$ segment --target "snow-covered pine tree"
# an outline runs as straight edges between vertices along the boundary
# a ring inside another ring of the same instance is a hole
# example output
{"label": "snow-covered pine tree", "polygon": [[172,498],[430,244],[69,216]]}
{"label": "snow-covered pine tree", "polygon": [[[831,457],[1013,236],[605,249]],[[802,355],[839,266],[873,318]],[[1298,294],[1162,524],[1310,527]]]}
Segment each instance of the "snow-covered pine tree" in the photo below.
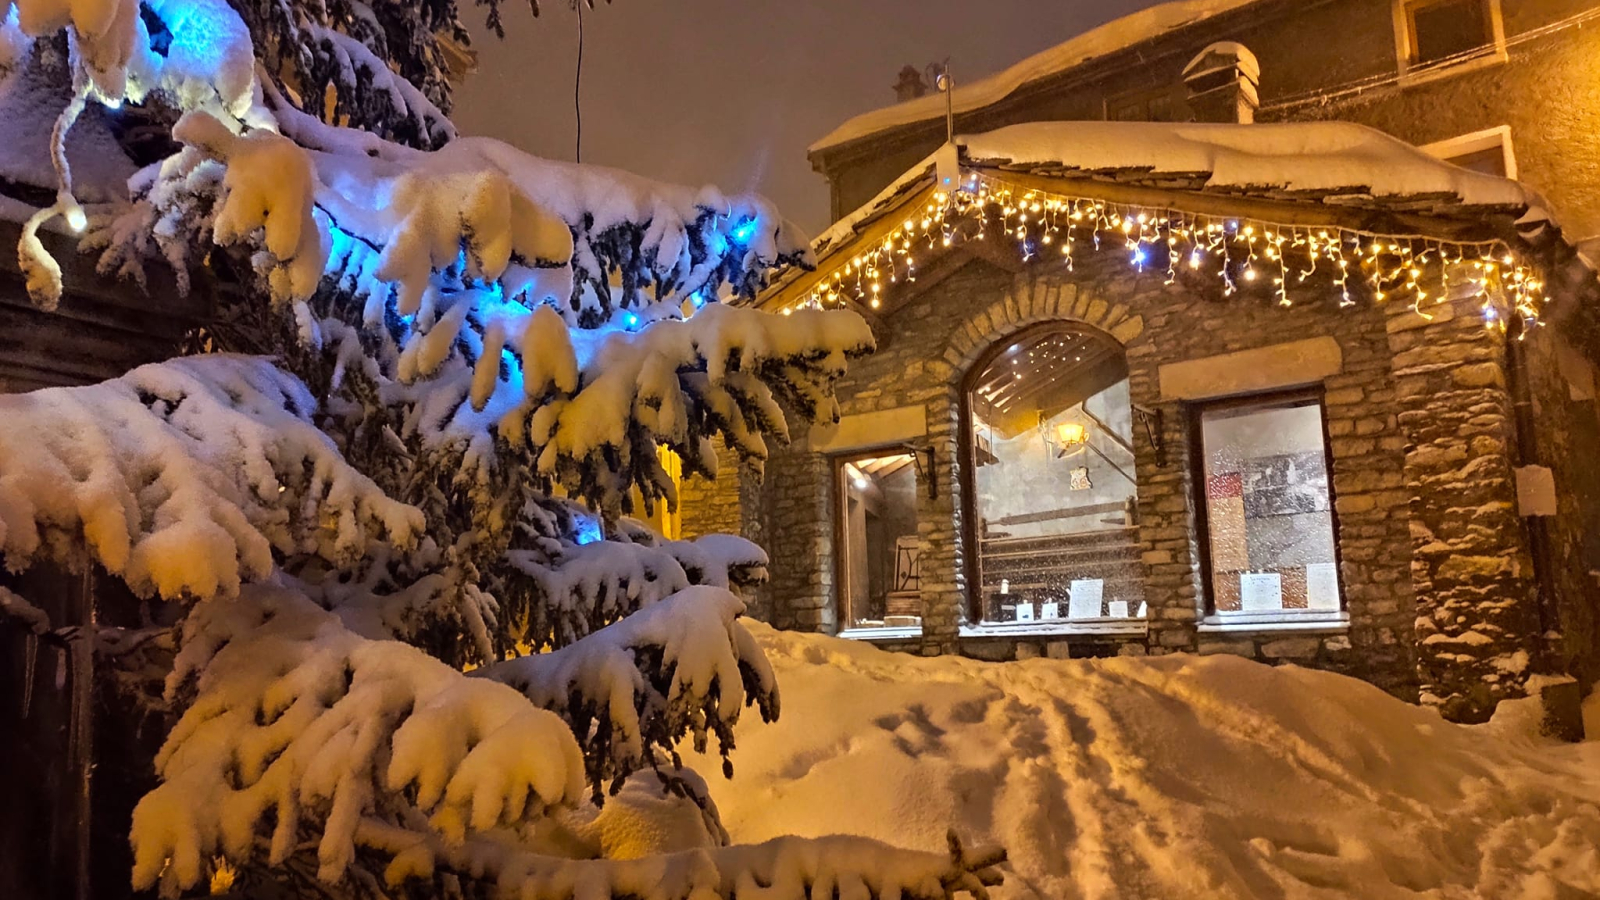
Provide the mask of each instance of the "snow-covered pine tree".
{"label": "snow-covered pine tree", "polygon": [[[182,286],[200,269],[231,285],[194,354],[98,385],[0,399],[0,561],[14,573],[39,560],[100,567],[179,614],[164,696],[174,725],[154,763],[161,782],[133,812],[134,886],[174,896],[203,889],[219,871],[332,896],[519,896],[524,898],[947,897],[995,882],[995,852],[916,853],[849,838],[729,847],[697,777],[681,765],[677,746],[717,739],[725,761],[742,706],[777,716],[779,692],[762,652],[739,622],[741,590],[765,577],[762,551],[734,536],[668,542],[627,517],[635,505],[675,502],[658,448],[678,453],[686,471],[714,474],[716,437],[757,465],[787,420],[836,416],[831,387],[872,336],[853,313],[802,312],[781,320],[723,301],[751,297],[775,269],[807,260],[801,237],[762,199],[656,184],[621,172],[538,160],[493,141],[453,137],[436,35],[461,35],[451,3],[271,3],[213,0],[16,0],[0,31],[2,77],[64,78],[52,141],[58,194],[27,221],[19,249],[34,297],[48,305],[63,291],[60,270],[37,237],[41,228],[82,229],[104,272],[141,280],[147,265],[170,265]],[[167,129],[124,197],[83,210],[63,146],[91,103]],[[628,816],[630,796],[682,797],[671,851],[633,860],[607,859],[605,816]],[[46,629],[25,598],[6,590],[0,608]]]}

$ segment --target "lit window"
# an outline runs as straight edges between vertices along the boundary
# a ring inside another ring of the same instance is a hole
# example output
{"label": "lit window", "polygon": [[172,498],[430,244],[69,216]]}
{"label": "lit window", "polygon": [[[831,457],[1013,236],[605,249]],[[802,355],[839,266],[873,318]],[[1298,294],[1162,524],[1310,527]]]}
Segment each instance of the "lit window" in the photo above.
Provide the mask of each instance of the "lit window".
{"label": "lit window", "polygon": [[921,618],[920,573],[916,511],[917,477],[914,457],[907,452],[845,460],[838,465],[839,531],[842,552],[838,556],[839,626],[846,630],[920,627]]}
{"label": "lit window", "polygon": [[1287,395],[1276,398],[1218,404],[1200,410],[1199,421],[1206,573],[1212,611],[1220,618],[1340,612],[1341,602],[1323,411],[1320,396]]}
{"label": "lit window", "polygon": [[1448,66],[1504,52],[1504,41],[1498,0],[1396,0],[1395,18],[1402,70]]}
{"label": "lit window", "polygon": [[1132,620],[1145,616],[1139,544],[1134,518],[1136,493],[1132,419],[1126,358],[1120,345],[1104,334],[1064,326],[1029,332],[994,349],[968,380],[967,419],[971,446],[969,491],[976,548],[977,617],[986,624],[1069,623],[1087,620]]}

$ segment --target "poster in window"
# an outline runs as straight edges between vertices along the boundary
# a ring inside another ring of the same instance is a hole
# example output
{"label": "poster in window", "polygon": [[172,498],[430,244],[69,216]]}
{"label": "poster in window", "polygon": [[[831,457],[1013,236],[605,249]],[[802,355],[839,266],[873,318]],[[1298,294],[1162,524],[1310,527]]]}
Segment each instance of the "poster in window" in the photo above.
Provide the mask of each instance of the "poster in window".
{"label": "poster in window", "polygon": [[1245,515],[1250,519],[1327,511],[1329,507],[1327,477],[1324,454],[1319,450],[1252,458],[1246,461],[1246,468],[1242,475]]}
{"label": "poster in window", "polygon": [[1075,619],[1090,618],[1097,618],[1101,616],[1104,587],[1103,579],[1076,579],[1071,582],[1069,602],[1069,618]]}
{"label": "poster in window", "polygon": [[1338,577],[1336,564],[1329,562],[1311,563],[1306,566],[1307,582],[1307,605],[1311,610],[1336,611],[1340,608]]}
{"label": "poster in window", "polygon": [[1283,606],[1282,579],[1280,574],[1276,572],[1253,573],[1246,572],[1240,574],[1241,590],[1241,608],[1245,611],[1281,610]]}

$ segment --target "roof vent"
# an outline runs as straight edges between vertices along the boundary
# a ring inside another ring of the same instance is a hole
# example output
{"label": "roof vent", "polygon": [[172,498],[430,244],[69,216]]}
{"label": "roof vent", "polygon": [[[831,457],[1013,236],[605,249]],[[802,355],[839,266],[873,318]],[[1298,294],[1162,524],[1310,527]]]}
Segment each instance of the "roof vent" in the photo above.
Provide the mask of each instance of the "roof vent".
{"label": "roof vent", "polygon": [[1185,67],[1182,77],[1188,89],[1188,101],[1199,122],[1253,123],[1255,110],[1259,107],[1258,89],[1261,69],[1255,55],[1245,46],[1236,42],[1219,42],[1206,47]]}

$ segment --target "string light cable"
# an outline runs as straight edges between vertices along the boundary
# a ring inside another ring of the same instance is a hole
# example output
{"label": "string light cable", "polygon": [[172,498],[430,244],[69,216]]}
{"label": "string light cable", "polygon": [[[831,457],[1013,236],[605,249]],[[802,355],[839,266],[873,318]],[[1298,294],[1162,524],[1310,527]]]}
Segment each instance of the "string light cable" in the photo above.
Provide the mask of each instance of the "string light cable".
{"label": "string light cable", "polygon": [[994,240],[1013,244],[1024,262],[1050,253],[1070,270],[1081,255],[1119,249],[1134,269],[1162,274],[1168,286],[1182,277],[1207,276],[1218,278],[1223,296],[1230,296],[1257,282],[1268,285],[1280,306],[1293,306],[1293,294],[1313,277],[1327,281],[1338,292],[1341,307],[1355,306],[1352,290],[1364,286],[1377,303],[1403,298],[1420,317],[1431,318],[1430,308],[1465,290],[1480,299],[1486,327],[1504,329],[1509,316],[1535,326],[1547,297],[1539,273],[1506,240],[1456,241],[1419,234],[1386,234],[1340,226],[1285,223],[1248,218],[1193,214],[1177,209],[1136,206],[1018,186],[992,176],[967,173],[958,191],[938,192],[889,233],[820,276],[799,299],[780,310],[839,307],[850,303],[880,309],[885,289],[917,280],[918,257],[968,242]]}
{"label": "string light cable", "polygon": [[1405,80],[1443,71],[1458,65],[1491,55],[1502,48],[1509,54],[1512,49],[1537,40],[1600,20],[1600,6],[1573,15],[1564,19],[1506,37],[1503,41],[1488,47],[1479,47],[1436,60],[1424,68],[1411,70],[1403,73],[1389,72],[1328,87],[1318,88],[1285,97],[1260,107],[1261,112],[1288,110],[1312,104],[1326,104],[1370,90],[1397,84]]}

